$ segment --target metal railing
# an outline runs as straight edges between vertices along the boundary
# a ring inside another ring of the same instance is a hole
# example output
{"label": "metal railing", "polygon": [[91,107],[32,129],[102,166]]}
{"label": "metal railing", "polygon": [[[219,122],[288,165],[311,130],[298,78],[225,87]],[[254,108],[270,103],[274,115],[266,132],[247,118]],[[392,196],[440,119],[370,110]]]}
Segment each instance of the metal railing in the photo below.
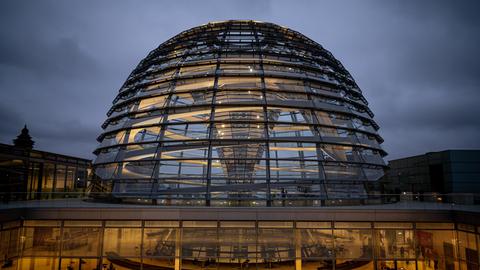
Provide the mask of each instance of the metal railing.
{"label": "metal railing", "polygon": [[16,192],[0,192],[0,207],[25,205],[30,207],[50,205],[63,206],[77,205],[86,207],[93,204],[126,205],[124,204],[137,205],[176,206],[201,207],[201,206],[224,207],[325,207],[348,206],[391,205],[432,205],[451,206],[460,205],[480,207],[480,193],[451,193],[447,194],[431,193],[418,194],[414,193],[388,194],[368,194],[350,197],[346,196],[328,197],[286,195],[272,198],[269,202],[266,198],[256,197],[238,197],[212,198],[208,200],[198,194],[186,194],[176,195],[144,193],[140,192],[121,193],[91,192],[50,192],[45,194]]}

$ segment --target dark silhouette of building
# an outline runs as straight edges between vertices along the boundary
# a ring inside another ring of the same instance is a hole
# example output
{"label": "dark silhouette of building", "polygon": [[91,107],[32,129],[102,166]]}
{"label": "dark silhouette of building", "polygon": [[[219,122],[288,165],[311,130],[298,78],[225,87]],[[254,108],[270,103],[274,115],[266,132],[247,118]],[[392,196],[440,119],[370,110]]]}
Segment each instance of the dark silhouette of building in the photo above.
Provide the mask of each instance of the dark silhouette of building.
{"label": "dark silhouette of building", "polygon": [[15,145],[0,144],[0,195],[4,201],[15,200],[55,198],[69,196],[76,196],[80,195],[86,191],[89,174],[91,170],[91,160],[64,155],[33,149],[34,142],[29,134],[29,131],[25,125],[20,134],[13,141]]}
{"label": "dark silhouette of building", "polygon": [[[431,152],[421,155],[413,156],[389,161],[389,168],[381,182],[386,192],[400,194],[405,193],[413,195],[420,199],[426,199],[426,197],[418,195],[433,194],[450,194],[451,197],[455,196],[455,201],[461,202],[462,194],[466,195],[463,198],[467,200],[480,200],[477,196],[473,196],[473,194],[480,194],[480,150],[446,150],[438,152]],[[448,199],[444,197],[438,197],[441,199]]]}

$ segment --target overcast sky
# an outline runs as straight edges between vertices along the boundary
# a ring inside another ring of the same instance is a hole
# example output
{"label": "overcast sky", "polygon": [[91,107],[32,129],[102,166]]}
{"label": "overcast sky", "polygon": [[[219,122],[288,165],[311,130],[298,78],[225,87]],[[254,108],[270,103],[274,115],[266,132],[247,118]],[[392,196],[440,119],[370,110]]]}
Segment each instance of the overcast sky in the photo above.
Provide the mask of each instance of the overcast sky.
{"label": "overcast sky", "polygon": [[251,19],[271,22],[297,30],[321,44],[343,63],[354,77],[369,102],[380,128],[379,132],[385,140],[383,147],[389,154],[386,160],[433,151],[449,149],[480,148],[480,15],[480,1],[302,1],[262,1],[258,0],[223,1],[39,1],[2,0],[0,6],[0,142],[9,144],[26,122],[36,143],[35,148],[59,153],[91,158],[107,112],[119,88],[139,61],[162,42],[184,30],[211,21],[234,19]]}

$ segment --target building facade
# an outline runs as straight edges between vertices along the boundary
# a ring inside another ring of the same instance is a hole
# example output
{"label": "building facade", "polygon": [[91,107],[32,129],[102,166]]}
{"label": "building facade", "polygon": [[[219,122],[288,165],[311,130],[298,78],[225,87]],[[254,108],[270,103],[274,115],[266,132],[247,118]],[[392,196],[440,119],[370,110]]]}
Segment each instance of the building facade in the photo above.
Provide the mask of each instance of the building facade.
{"label": "building facade", "polygon": [[472,194],[480,194],[480,150],[446,150],[438,152],[430,152],[425,154],[393,160],[389,161],[389,168],[381,181],[387,193],[392,193],[399,194],[404,192],[410,194],[416,195],[425,194],[452,194],[450,199],[462,202],[462,194],[465,194],[464,199],[474,202],[480,203],[480,197]]}
{"label": "building facade", "polygon": [[77,196],[85,194],[91,170],[91,160],[33,149],[33,143],[25,126],[18,138],[14,140],[14,145],[0,144],[0,196],[5,203],[11,200],[22,200],[47,199]]}
{"label": "building facade", "polygon": [[[92,182],[90,199],[31,200],[0,204],[0,259],[2,269],[55,270],[91,269],[102,270],[284,269],[347,270],[479,270],[480,208],[470,205],[430,204],[423,202],[396,203],[380,205],[359,205],[370,193],[368,187],[379,181],[385,167],[378,127],[359,88],[340,62],[318,44],[297,32],[274,24],[251,21],[227,21],[206,24],[183,32],[162,44],[141,61],[122,87],[114,101],[100,136],[94,166],[98,181]],[[51,184],[56,187],[55,181],[66,178],[56,176]]]}

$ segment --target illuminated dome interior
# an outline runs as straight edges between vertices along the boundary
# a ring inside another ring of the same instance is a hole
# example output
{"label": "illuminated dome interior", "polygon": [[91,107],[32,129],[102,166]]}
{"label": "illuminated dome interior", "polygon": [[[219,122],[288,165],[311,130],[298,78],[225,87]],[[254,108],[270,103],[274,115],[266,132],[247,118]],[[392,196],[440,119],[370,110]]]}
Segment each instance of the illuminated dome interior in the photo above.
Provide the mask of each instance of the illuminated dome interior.
{"label": "illuminated dome interior", "polygon": [[254,21],[226,21],[207,24],[187,30],[168,40],[147,55],[132,72],[114,100],[101,134],[98,138],[100,144],[96,150],[95,171],[100,181],[95,181],[92,190],[103,192],[119,200],[171,205],[264,206],[304,206],[321,205],[327,201],[365,199],[369,184],[379,179],[383,174],[385,152],[379,147],[382,141],[367,102],[352,77],[332,54],[317,43],[297,32],[274,24]]}

